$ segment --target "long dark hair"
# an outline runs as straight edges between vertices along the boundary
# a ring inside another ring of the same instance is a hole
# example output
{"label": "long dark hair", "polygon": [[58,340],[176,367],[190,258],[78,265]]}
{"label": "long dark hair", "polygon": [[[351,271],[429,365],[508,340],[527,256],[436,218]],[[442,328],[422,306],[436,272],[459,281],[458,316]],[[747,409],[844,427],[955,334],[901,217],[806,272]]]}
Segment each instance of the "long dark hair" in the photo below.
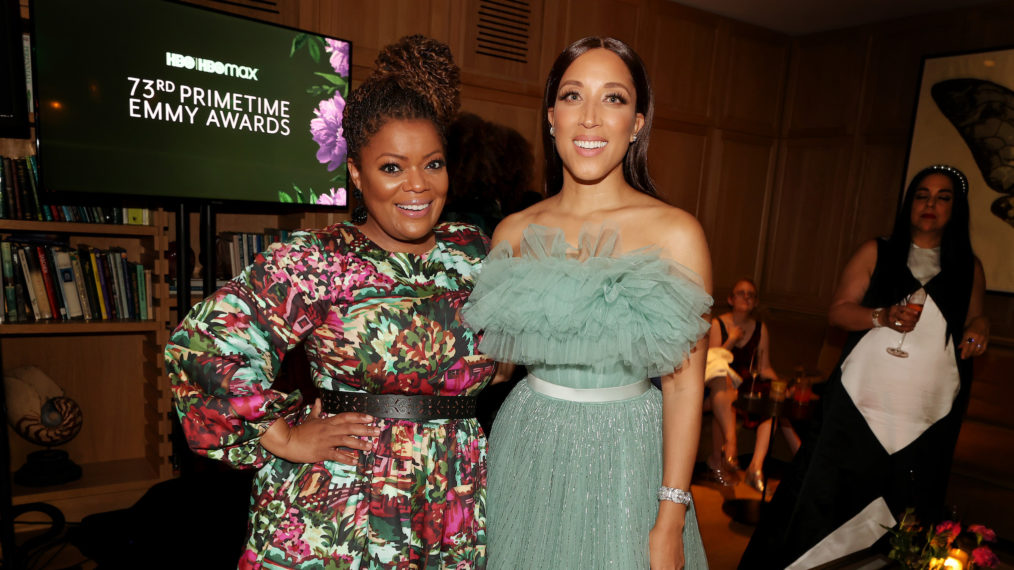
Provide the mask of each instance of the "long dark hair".
{"label": "long dark hair", "polygon": [[940,247],[940,257],[941,271],[956,270],[964,273],[974,262],[974,253],[970,242],[969,221],[968,182],[964,174],[956,168],[946,165],[933,165],[923,169],[912,178],[906,190],[902,204],[898,209],[892,233],[887,243],[894,259],[906,264],[912,240],[912,232],[911,213],[916,190],[927,176],[934,174],[944,175],[951,181],[953,190],[953,200],[950,218],[943,230]]}
{"label": "long dark hair", "polygon": [[555,107],[557,93],[562,77],[571,64],[580,56],[593,49],[604,48],[616,54],[625,64],[632,76],[636,92],[636,111],[644,116],[644,126],[638,131],[636,139],[628,148],[623,164],[623,172],[626,182],[639,191],[652,196],[658,194],[647,170],[647,154],[654,108],[653,94],[644,64],[635,51],[622,41],[611,37],[590,36],[581,39],[568,46],[556,59],[547,78],[542,111],[542,135],[545,158],[546,196],[553,195],[559,192],[563,184],[563,164],[555,146],[554,138],[550,133],[548,110]]}

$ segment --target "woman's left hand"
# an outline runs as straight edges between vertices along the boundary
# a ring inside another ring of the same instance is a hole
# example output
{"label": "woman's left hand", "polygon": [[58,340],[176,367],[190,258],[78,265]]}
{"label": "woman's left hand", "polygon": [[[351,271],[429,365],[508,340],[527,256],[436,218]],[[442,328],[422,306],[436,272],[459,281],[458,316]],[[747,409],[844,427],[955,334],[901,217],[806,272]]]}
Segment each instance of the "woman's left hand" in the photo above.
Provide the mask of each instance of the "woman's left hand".
{"label": "woman's left hand", "polygon": [[989,337],[989,333],[988,326],[980,319],[973,319],[965,329],[962,339],[960,357],[965,359],[983,354],[988,347]]}
{"label": "woman's left hand", "polygon": [[682,529],[664,528],[656,524],[649,533],[649,562],[651,570],[669,570],[674,569],[678,570],[684,568],[684,556],[682,536]]}

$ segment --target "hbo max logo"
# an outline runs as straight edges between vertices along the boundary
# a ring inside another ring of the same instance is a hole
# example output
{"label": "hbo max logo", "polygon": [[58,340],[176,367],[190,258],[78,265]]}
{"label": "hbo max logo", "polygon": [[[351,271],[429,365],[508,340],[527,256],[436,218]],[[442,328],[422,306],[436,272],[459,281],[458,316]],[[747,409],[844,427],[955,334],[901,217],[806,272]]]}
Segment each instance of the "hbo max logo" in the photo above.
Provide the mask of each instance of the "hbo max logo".
{"label": "hbo max logo", "polygon": [[235,64],[170,52],[166,52],[166,65],[170,67],[181,68],[257,81],[257,74],[259,69]]}

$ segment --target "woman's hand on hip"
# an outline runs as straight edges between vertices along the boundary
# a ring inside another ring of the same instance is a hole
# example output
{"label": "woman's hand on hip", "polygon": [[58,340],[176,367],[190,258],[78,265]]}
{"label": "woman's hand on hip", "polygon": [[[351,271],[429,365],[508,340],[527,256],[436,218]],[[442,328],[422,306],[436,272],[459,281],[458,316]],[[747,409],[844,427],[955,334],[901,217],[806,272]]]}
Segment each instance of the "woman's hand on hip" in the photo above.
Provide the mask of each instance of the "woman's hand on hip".
{"label": "woman's hand on hip", "polygon": [[318,398],[311,409],[310,415],[302,422],[294,426],[290,426],[283,420],[278,420],[262,435],[261,442],[262,446],[274,455],[295,463],[315,463],[327,460],[353,465],[357,463],[359,451],[369,451],[373,445],[373,439],[380,435],[380,429],[371,425],[375,418],[365,414],[351,412],[341,413],[325,418],[321,418],[322,404]]}

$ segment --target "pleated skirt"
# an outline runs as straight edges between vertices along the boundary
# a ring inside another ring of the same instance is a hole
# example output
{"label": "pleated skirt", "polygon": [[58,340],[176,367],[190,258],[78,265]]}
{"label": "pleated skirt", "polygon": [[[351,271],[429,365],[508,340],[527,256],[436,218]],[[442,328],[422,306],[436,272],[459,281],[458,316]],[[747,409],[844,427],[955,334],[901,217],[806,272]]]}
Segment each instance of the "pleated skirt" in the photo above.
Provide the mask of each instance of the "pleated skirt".
{"label": "pleated skirt", "polygon": [[[514,570],[523,568],[584,569],[596,568],[649,570],[648,535],[657,517],[657,495],[662,473],[662,394],[654,388],[639,396],[618,402],[586,403],[555,399],[532,391],[526,380],[521,380],[505,401],[491,430],[487,495],[488,569]],[[685,569],[708,568],[694,509],[688,510],[683,533]]]}

